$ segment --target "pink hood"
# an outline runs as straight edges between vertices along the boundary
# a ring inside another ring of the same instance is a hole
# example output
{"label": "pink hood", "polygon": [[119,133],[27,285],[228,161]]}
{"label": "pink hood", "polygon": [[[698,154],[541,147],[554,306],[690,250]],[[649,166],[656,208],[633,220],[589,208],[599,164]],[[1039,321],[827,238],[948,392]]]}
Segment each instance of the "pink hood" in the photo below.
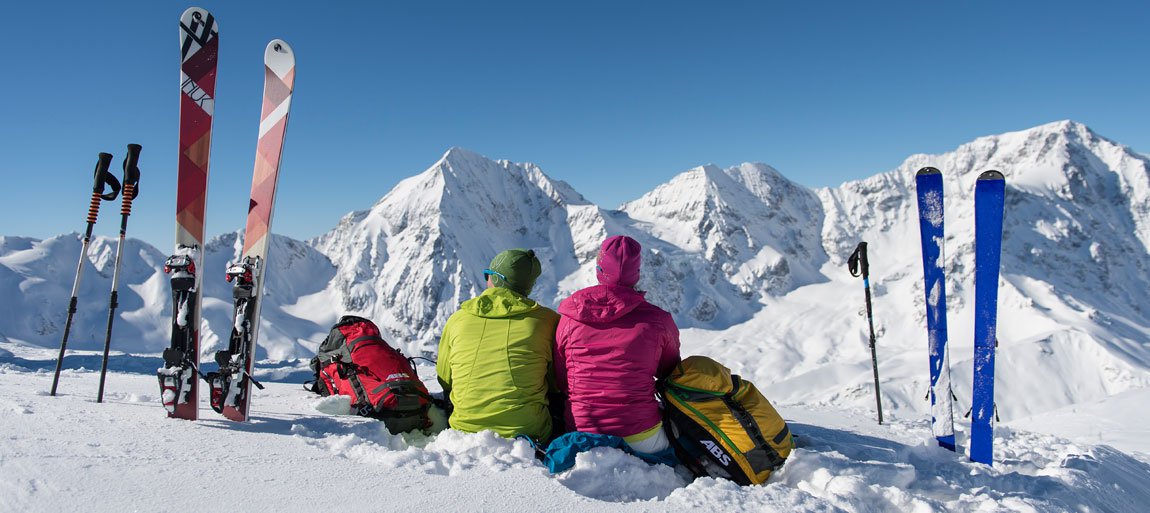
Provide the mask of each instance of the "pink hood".
{"label": "pink hood", "polygon": [[668,375],[680,359],[678,330],[670,314],[647,302],[641,293],[630,288],[611,285],[599,285],[580,290],[561,303],[558,310],[562,316],[557,329],[554,357],[558,387],[569,396],[565,409],[568,429],[619,436],[628,436],[642,432],[658,424],[662,417],[655,398],[655,379]]}

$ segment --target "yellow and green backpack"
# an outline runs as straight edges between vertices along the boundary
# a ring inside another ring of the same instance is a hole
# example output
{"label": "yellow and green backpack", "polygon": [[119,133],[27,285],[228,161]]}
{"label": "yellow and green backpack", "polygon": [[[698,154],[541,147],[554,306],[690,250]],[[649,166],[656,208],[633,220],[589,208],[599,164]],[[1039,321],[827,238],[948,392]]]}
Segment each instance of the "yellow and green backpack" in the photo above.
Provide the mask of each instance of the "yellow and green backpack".
{"label": "yellow and green backpack", "polygon": [[664,416],[669,439],[680,461],[697,476],[723,477],[742,485],[760,484],[766,481],[771,472],[782,466],[793,448],[793,441],[785,421],[755,387],[712,359],[702,356],[690,356],[682,361],[672,373],[659,384],[664,403]]}

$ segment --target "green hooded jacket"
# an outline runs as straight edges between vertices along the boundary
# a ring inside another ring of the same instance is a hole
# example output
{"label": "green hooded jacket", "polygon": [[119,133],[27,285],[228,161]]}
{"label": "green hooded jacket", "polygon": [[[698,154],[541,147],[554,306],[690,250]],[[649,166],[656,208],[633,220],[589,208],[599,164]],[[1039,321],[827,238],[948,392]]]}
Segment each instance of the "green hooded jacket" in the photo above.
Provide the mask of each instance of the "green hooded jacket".
{"label": "green hooded jacket", "polygon": [[523,434],[540,441],[548,439],[552,430],[547,394],[553,387],[552,351],[559,314],[507,288],[494,287],[487,289],[479,296],[462,303],[460,309],[449,318],[440,340],[436,372],[455,408],[449,420],[451,428],[467,432],[476,432],[488,429],[508,438]]}

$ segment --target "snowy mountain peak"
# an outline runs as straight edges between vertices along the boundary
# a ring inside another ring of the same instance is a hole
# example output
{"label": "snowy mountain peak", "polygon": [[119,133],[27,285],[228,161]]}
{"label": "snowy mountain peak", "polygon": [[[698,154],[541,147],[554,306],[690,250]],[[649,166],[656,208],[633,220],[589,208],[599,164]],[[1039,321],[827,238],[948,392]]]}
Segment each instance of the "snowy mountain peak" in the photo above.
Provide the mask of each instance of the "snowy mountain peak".
{"label": "snowy mountain peak", "polygon": [[[650,221],[661,217],[678,221],[695,222],[716,214],[738,215],[733,211],[749,207],[756,208],[782,200],[780,193],[772,195],[773,188],[802,189],[765,164],[745,163],[736,167],[724,169],[712,164],[697,167],[683,172],[636,200],[624,204],[621,209],[637,220]],[[698,245],[684,242],[683,246],[698,249]]]}
{"label": "snowy mountain peak", "polygon": [[448,149],[441,158],[439,162],[451,162],[455,163],[474,162],[479,162],[489,160],[484,156],[474,151],[465,148],[454,146]]}
{"label": "snowy mountain peak", "polygon": [[978,138],[945,155],[913,155],[895,172],[907,184],[913,182],[913,171],[928,164],[939,168],[945,173],[959,173],[963,178],[963,184],[972,186],[979,172],[989,169],[998,169],[1004,172],[1011,187],[1025,189],[1033,193],[1056,193],[1071,186],[1074,181],[1083,179],[1085,171],[1091,176],[1112,175],[1115,170],[1127,180],[1138,181],[1138,174],[1144,175],[1147,159],[1126,147],[1098,135],[1084,124],[1064,119],[1025,130]]}
{"label": "snowy mountain peak", "polygon": [[814,192],[789,181],[765,164],[744,164],[726,169],[713,165],[700,166],[683,172],[644,196],[621,207],[631,224],[628,229],[652,255],[644,257],[643,279],[639,284],[649,290],[648,298],[674,314],[679,325],[715,328],[739,323],[753,316],[761,307],[761,298],[781,295],[800,286],[826,280],[819,270],[826,257],[821,245],[819,230],[822,222],[822,209]]}
{"label": "snowy mountain peak", "polygon": [[593,239],[600,239],[606,230],[599,210],[564,182],[551,179],[534,164],[492,160],[469,150],[453,147],[426,171],[403,181],[367,211],[345,217],[336,229],[315,240],[316,247],[333,261],[339,270],[330,291],[346,313],[358,313],[377,320],[415,352],[430,352],[443,323],[461,302],[482,289],[482,270],[498,251],[515,247],[534,248],[548,264],[534,294],[550,305],[558,293],[558,280],[591,259]]}

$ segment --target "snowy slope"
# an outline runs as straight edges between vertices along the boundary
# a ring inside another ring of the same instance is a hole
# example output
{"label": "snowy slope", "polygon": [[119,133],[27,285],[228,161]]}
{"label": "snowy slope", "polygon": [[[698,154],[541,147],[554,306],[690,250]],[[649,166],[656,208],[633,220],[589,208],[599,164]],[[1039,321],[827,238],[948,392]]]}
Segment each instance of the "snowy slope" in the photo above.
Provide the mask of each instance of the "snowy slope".
{"label": "snowy slope", "polygon": [[[294,383],[267,383],[267,390],[255,391],[251,423],[235,424],[206,411],[199,422],[168,420],[159,408],[154,377],[146,373],[112,373],[105,404],[94,403],[95,371],[66,371],[57,398],[45,395],[51,378],[52,352],[0,342],[0,498],[0,511],[25,512],[84,511],[182,511],[221,507],[217,497],[227,497],[227,509],[256,512],[311,511],[334,500],[347,511],[577,511],[600,512],[660,511],[867,512],[1076,512],[1139,513],[1150,503],[1150,462],[1101,445],[1088,445],[1023,430],[999,429],[1000,462],[993,467],[967,462],[963,457],[935,446],[925,420],[898,421],[879,427],[864,413],[806,405],[778,405],[798,437],[798,447],[765,486],[743,487],[709,478],[693,480],[666,466],[650,466],[618,450],[602,448],[580,455],[573,470],[550,476],[525,442],[502,439],[490,433],[468,434],[448,430],[432,435],[391,436],[378,421],[345,415],[348,401],[311,395]],[[182,489],[179,499],[171,492],[178,482]]]}
{"label": "snowy slope", "polygon": [[[73,233],[41,241],[27,238],[0,236],[0,297],[5,298],[5,307],[0,309],[0,336],[46,346],[59,346],[81,249],[81,235]],[[148,244],[134,239],[126,239],[122,264],[115,332],[115,341],[128,341],[133,351],[156,352],[167,346],[167,317],[170,308],[160,298],[170,293],[162,268],[166,256]],[[85,260],[75,316],[68,347],[79,349],[102,348],[105,337],[117,238],[94,237]]]}
{"label": "snowy slope", "polygon": [[[1057,122],[1018,132],[981,138],[942,155],[916,155],[894,170],[832,189],[808,190],[763,163],[722,169],[711,165],[688,170],[618,210],[603,210],[534,165],[492,160],[455,147],[427,170],[402,182],[369,209],[348,214],[332,231],[308,243],[275,237],[258,356],[275,360],[309,357],[338,315],[355,312],[375,319],[407,352],[434,355],[439,329],[460,302],[479,291],[482,269],[496,252],[511,247],[533,247],[546,264],[533,296],[551,307],[576,289],[593,283],[596,247],[609,234],[628,234],[643,242],[645,265],[641,286],[655,303],[671,311],[683,330],[684,353],[713,355],[756,383],[777,401],[874,410],[861,281],[848,275],[844,260],[860,239],[870,243],[883,396],[888,417],[909,420],[927,416],[927,353],[913,174],[922,165],[940,167],[945,178],[951,357],[959,414],[969,405],[971,364],[973,182],[979,172],[995,167],[1007,174],[1008,188],[1000,303],[998,406],[1004,424],[1040,428],[1046,417],[1064,419],[1075,411],[1090,411],[1108,430],[1073,429],[1064,433],[1079,440],[1104,441],[1109,430],[1126,432],[1140,425],[1115,404],[1135,404],[1150,387],[1150,316],[1146,309],[1150,277],[1150,161],[1074,122]],[[42,240],[0,236],[0,294],[23,299],[0,311],[0,338],[47,348],[57,347],[79,247],[77,234]],[[121,297],[113,349],[154,355],[166,344],[169,301],[162,252],[130,239]],[[71,347],[93,349],[102,341],[115,240],[97,238],[89,255]],[[235,255],[238,233],[215,238],[207,247],[204,356],[219,347],[230,328],[230,291],[222,279],[224,263]],[[1125,435],[1116,443],[1122,450],[1150,452],[1150,440]]]}

